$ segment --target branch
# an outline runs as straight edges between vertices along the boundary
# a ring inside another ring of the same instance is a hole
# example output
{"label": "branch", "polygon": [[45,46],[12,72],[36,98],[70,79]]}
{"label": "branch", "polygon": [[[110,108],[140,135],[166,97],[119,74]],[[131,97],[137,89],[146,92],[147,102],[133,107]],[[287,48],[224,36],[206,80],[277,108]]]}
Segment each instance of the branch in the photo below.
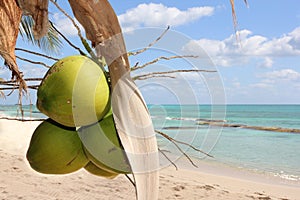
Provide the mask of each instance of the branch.
{"label": "branch", "polygon": [[174,56],[168,57],[162,56],[155,59],[151,61],[146,63],[143,65],[139,66],[135,65],[135,66],[131,68],[131,72],[132,71],[144,68],[149,65],[156,63],[161,60],[170,60],[180,58],[197,58],[200,56],[188,55],[184,55],[182,56]]}
{"label": "branch", "polygon": [[[57,8],[60,11],[71,21],[73,25],[77,30],[78,35],[83,45],[87,51],[91,56],[94,60],[101,68],[104,73],[106,71],[99,61],[86,40],[82,35],[80,28],[72,17],[63,9],[55,2],[57,1],[51,0],[50,0]],[[77,50],[79,49],[81,54],[84,55],[86,55],[81,53],[83,53],[78,47],[76,48]],[[105,75],[107,79],[107,75],[105,73]]]}
{"label": "branch", "polygon": [[53,28],[66,42],[72,47],[77,50],[78,50],[81,55],[86,55],[80,48],[76,46],[67,38],[57,29],[51,21],[48,22],[51,23],[51,24]]}
{"label": "branch", "polygon": [[26,59],[18,56],[15,57],[26,62],[32,63],[33,64],[45,66],[46,68],[50,68],[51,67],[42,62],[37,62]]}
{"label": "branch", "polygon": [[214,157],[209,154],[197,148],[192,145],[189,144],[175,139],[160,131],[155,130],[157,131],[156,132],[164,137],[169,140],[172,141],[182,144],[183,144],[193,149],[194,150],[206,155],[207,156],[212,158]]}
{"label": "branch", "polygon": [[23,80],[27,81],[42,81],[44,79],[42,78],[27,78]]}
{"label": "branch", "polygon": [[[15,87],[10,87],[0,88],[0,92],[2,90],[12,90],[19,89],[19,86],[16,85]],[[30,86],[26,86],[30,89],[34,89],[37,90],[39,86],[40,85],[32,85]],[[8,95],[6,96],[9,96],[13,91]]]}
{"label": "branch", "polygon": [[134,187],[136,187],[135,182],[127,175],[129,174],[125,174],[125,176],[130,182]]}
{"label": "branch", "polygon": [[133,77],[133,78],[135,81],[138,80],[144,80],[152,78],[170,78],[175,79],[176,77],[177,76],[162,75],[148,75],[150,76],[140,77],[135,77],[137,78]]}
{"label": "branch", "polygon": [[16,86],[18,84],[12,83],[0,83],[1,85],[10,86]]}
{"label": "branch", "polygon": [[63,13],[73,24],[73,26],[77,29],[78,35],[80,38],[84,38],[83,37],[81,33],[81,31],[79,27],[76,23],[74,19],[63,9],[58,5],[56,1],[52,0],[50,0],[56,7],[59,11]]}
{"label": "branch", "polygon": [[49,56],[39,53],[25,49],[19,48],[15,48],[15,50],[19,51],[23,51],[24,52],[33,54],[39,56],[43,57],[56,61],[60,60],[59,59]]}
{"label": "branch", "polygon": [[[44,79],[42,78],[28,78],[24,79],[24,81],[41,81]],[[15,83],[19,82],[15,80],[10,80],[8,81],[0,81],[0,84]]]}
{"label": "branch", "polygon": [[198,167],[192,160],[189,156],[189,155],[186,154],[175,141],[174,139],[167,135],[157,130],[155,130],[155,132],[161,135],[167,139],[174,144],[179,151],[185,156],[194,167],[198,168]]}
{"label": "branch", "polygon": [[11,92],[8,92],[10,93],[5,96],[10,96],[14,91],[16,89],[12,89]]}
{"label": "branch", "polygon": [[6,97],[4,93],[5,92],[0,91],[0,98],[4,98],[5,100]]}
{"label": "branch", "polygon": [[170,26],[167,26],[166,30],[154,41],[151,43],[146,47],[145,48],[135,52],[130,52],[129,51],[128,56],[134,55],[132,56],[135,56],[144,52],[147,50],[159,41],[167,32],[170,28]]}
{"label": "branch", "polygon": [[194,69],[191,69],[187,70],[174,70],[162,72],[153,72],[145,74],[135,76],[135,77],[132,78],[135,80],[142,80],[153,77],[157,75],[162,75],[175,73],[179,73],[194,72],[218,72],[215,70],[204,70]]}
{"label": "branch", "polygon": [[164,152],[164,151],[159,148],[158,149],[160,153],[162,153],[163,156],[174,166],[177,171],[178,169],[178,168],[176,164],[170,159],[169,158]]}

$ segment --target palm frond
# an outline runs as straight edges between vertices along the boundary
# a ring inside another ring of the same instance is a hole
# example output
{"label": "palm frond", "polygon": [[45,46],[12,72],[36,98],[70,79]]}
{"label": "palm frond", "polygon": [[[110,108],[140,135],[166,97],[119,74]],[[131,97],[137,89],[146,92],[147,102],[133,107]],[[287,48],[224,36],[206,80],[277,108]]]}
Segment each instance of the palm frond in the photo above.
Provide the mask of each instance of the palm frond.
{"label": "palm frond", "polygon": [[[230,2],[232,10],[232,14],[235,30],[236,32],[237,30],[236,31],[237,28],[237,21],[235,9],[235,5],[234,0],[230,0]],[[246,0],[244,0],[244,2],[248,8],[248,1]]]}
{"label": "palm frond", "polygon": [[34,21],[31,16],[22,16],[22,18],[19,29],[20,34],[23,39],[26,40],[30,43],[37,46],[43,50],[44,52],[52,54],[58,54],[62,46],[62,42],[59,35],[50,23],[48,32],[45,36],[38,40],[37,41],[34,37],[33,29]]}

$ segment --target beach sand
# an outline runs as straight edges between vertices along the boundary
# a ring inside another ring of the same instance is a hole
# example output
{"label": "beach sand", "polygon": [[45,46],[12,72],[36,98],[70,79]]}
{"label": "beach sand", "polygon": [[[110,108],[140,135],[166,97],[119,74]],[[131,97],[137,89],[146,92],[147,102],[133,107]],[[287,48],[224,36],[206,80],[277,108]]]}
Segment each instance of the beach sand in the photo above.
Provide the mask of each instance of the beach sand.
{"label": "beach sand", "polygon": [[[37,200],[91,200],[96,199],[100,200],[135,199],[134,195],[135,193],[134,189],[130,182],[122,175],[112,180],[109,180],[89,174],[83,170],[67,175],[46,175],[40,174],[32,170],[28,164],[25,157],[26,151],[29,144],[30,138],[35,128],[40,122],[22,122],[6,120],[0,120],[0,200],[12,200],[16,199]],[[283,200],[287,199],[292,200],[300,200],[300,187],[287,185],[250,180],[246,180],[241,177],[224,175],[212,171],[209,173],[201,171],[201,168],[197,171],[180,168],[176,171],[172,166],[161,170],[160,175],[160,190],[159,199],[185,199],[189,200],[196,199],[209,199],[214,200],[218,199],[223,200],[248,199],[267,200],[272,199]]]}

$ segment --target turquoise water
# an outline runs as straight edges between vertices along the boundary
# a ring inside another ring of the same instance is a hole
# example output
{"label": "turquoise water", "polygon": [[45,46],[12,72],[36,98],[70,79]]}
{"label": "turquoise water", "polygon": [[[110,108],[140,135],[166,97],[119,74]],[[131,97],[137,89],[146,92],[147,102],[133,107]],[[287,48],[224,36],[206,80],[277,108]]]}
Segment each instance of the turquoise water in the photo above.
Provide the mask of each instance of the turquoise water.
{"label": "turquoise water", "polygon": [[[184,106],[172,105],[164,106],[150,105],[149,107],[155,127],[175,138],[189,143],[209,153],[215,158],[209,159],[202,154],[194,151],[190,149],[186,149],[189,154],[205,160],[211,161],[242,169],[246,169],[255,172],[279,177],[283,179],[300,182],[300,134],[279,132],[254,130],[250,129],[226,127],[217,127],[205,125],[197,125],[197,120],[202,119],[215,120],[229,124],[238,124],[251,126],[268,127],[277,127],[293,129],[300,129],[300,105],[229,105],[225,107],[221,106]],[[168,143],[161,137],[159,137],[160,145],[165,145],[165,149],[176,151],[172,144]],[[174,129],[164,129],[165,126]]]}
{"label": "turquoise water", "polygon": [[[263,131],[240,128],[211,126],[198,124],[199,120],[215,120],[219,123],[223,122],[229,124],[241,124],[250,126],[273,127],[300,129],[300,105],[227,105],[229,106],[189,105],[182,106],[176,105],[148,105],[155,128],[179,140],[192,144],[208,153],[214,157],[209,159],[202,154],[194,151],[184,145],[180,145],[188,154],[208,162],[220,163],[221,164],[279,177],[287,180],[300,182],[300,134],[268,131]],[[172,143],[160,136],[158,136],[159,145],[161,149],[170,151],[175,154],[180,154]],[[0,117],[6,116],[15,117],[17,114],[17,106],[0,106]],[[25,113],[25,117],[30,118],[46,118],[33,106],[24,106]]]}
{"label": "turquoise water", "polygon": [[24,105],[23,104],[22,109],[17,105],[0,105],[0,118],[3,117],[11,118],[15,118],[22,119],[22,114],[21,110],[24,110],[23,111],[23,119],[45,119],[46,117],[44,114],[40,113],[36,106],[32,105]]}

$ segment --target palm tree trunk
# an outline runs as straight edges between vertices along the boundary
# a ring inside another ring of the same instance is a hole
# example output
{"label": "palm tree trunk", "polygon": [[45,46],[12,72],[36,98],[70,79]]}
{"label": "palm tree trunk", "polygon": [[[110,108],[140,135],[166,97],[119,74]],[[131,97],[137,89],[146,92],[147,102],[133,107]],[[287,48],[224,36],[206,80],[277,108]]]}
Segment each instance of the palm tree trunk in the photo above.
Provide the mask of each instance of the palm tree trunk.
{"label": "palm tree trunk", "polygon": [[130,76],[130,68],[125,45],[121,29],[116,14],[107,0],[100,0],[96,1],[92,0],[69,0],[71,7],[76,18],[82,25],[85,29],[87,38],[91,40],[92,44],[96,49],[98,57],[103,56],[108,64],[112,87],[112,106],[117,129],[120,140],[124,148],[131,166],[135,181],[136,189],[136,195],[138,200],[153,200],[158,199],[159,179],[158,147],[151,119],[145,103],[136,85]]}

